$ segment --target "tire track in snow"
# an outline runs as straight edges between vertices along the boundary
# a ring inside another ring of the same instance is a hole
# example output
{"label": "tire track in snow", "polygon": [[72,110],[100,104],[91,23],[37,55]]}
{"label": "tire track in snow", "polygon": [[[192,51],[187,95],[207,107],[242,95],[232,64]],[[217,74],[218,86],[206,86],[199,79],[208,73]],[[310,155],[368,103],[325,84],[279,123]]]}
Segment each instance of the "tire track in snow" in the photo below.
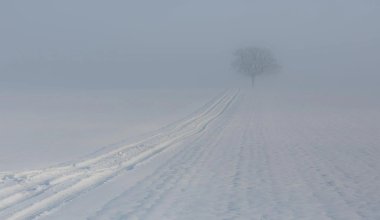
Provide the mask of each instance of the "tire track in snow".
{"label": "tire track in snow", "polygon": [[[71,200],[80,194],[98,185],[102,184],[122,171],[126,169],[131,169],[137,164],[159,153],[168,147],[193,135],[204,132],[208,124],[218,117],[219,117],[236,96],[236,92],[228,92],[216,100],[213,104],[189,119],[180,122],[171,129],[166,132],[158,133],[147,139],[134,144],[125,146],[109,152],[68,166],[54,167],[43,170],[31,171],[15,173],[6,173],[2,176],[14,177],[17,182],[9,183],[3,180],[4,187],[0,187],[0,217],[7,219],[18,219],[33,218],[52,210]],[[64,185],[69,181],[75,183]],[[48,191],[50,193],[44,198]],[[52,182],[56,184],[48,184]]]}
{"label": "tire track in snow", "polygon": [[[217,146],[217,143],[213,143],[213,137],[221,135],[222,126],[213,126],[213,129],[206,129],[209,132],[201,133],[200,136],[188,143],[181,143],[182,149],[161,166],[157,168],[153,174],[145,178],[140,182],[106,204],[101,210],[97,211],[95,215],[88,219],[135,219],[145,219],[155,214],[159,205],[159,210],[167,210],[162,207],[170,207],[171,210],[175,205],[168,197],[175,192],[180,192],[186,190],[186,186],[198,172],[194,171],[203,167],[199,165],[206,160],[212,149]],[[206,137],[209,142],[206,144],[214,147],[204,147],[205,142],[199,142]]]}

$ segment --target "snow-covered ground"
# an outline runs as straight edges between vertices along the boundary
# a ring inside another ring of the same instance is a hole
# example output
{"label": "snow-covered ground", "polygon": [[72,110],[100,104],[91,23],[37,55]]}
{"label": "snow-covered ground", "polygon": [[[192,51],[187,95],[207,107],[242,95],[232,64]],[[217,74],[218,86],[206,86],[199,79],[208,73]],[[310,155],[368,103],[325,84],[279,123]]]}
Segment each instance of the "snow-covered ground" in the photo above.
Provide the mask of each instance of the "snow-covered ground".
{"label": "snow-covered ground", "polygon": [[18,170],[44,167],[63,162],[71,161],[103,148],[113,147],[123,141],[127,141],[171,123],[193,112],[222,90],[169,89],[139,90],[52,90],[43,89],[37,90],[0,90],[0,164],[1,170]]}
{"label": "snow-covered ground", "polygon": [[[212,96],[210,91],[201,100],[197,92],[196,104],[184,105],[184,100],[170,104],[187,110],[179,111],[173,116],[168,109],[166,119],[156,119],[157,123],[173,119],[170,125],[120,144],[79,158],[72,158],[64,164],[32,169],[12,172],[2,169],[0,180],[0,219],[201,219],[380,219],[380,102],[368,95],[305,93],[267,90],[259,87],[254,90],[231,90]],[[148,105],[142,111],[155,112]],[[89,154],[97,149],[87,148]],[[152,131],[159,127],[152,126]]]}

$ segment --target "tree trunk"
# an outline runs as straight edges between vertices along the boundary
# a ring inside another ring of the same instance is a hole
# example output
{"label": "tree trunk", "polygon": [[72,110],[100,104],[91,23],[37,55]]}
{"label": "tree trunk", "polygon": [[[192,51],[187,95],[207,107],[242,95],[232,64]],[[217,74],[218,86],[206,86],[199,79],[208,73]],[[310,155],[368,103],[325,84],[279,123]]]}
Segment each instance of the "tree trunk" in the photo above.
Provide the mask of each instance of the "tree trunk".
{"label": "tree trunk", "polygon": [[251,85],[253,89],[254,87],[255,77],[253,74],[251,77]]}

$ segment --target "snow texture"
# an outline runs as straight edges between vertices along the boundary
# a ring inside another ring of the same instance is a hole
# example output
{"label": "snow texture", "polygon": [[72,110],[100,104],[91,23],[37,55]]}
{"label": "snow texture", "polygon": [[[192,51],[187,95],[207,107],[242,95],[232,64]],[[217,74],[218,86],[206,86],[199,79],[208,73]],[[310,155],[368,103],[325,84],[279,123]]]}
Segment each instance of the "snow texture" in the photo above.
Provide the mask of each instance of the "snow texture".
{"label": "snow texture", "polygon": [[[301,97],[284,98],[283,94],[265,93],[259,90],[251,91],[230,90],[216,97],[193,114],[142,138],[138,141],[87,157],[72,163],[47,168],[16,172],[0,172],[0,219],[175,219],[375,219],[380,219],[380,162],[379,111],[378,105],[353,107],[343,101],[317,108],[320,99],[305,100]],[[332,98],[324,98],[324,103]]]}

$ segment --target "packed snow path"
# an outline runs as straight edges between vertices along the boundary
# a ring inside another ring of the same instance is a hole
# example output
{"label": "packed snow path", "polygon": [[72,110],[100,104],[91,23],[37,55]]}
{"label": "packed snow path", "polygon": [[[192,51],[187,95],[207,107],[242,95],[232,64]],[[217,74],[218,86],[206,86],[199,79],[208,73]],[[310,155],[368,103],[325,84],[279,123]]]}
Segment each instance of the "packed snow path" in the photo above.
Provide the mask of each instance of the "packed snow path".
{"label": "packed snow path", "polygon": [[[181,219],[380,219],[380,176],[378,139],[373,143],[363,143],[360,147],[354,145],[359,141],[349,136],[329,136],[317,129],[319,121],[312,121],[310,127],[305,126],[307,119],[298,117],[284,119],[266,109],[267,103],[250,92],[229,91],[216,98],[191,116],[162,129],[138,142],[89,157],[75,163],[39,170],[0,173],[0,219]],[[334,121],[330,125],[329,132],[334,131]],[[288,122],[296,123],[290,127]]]}

